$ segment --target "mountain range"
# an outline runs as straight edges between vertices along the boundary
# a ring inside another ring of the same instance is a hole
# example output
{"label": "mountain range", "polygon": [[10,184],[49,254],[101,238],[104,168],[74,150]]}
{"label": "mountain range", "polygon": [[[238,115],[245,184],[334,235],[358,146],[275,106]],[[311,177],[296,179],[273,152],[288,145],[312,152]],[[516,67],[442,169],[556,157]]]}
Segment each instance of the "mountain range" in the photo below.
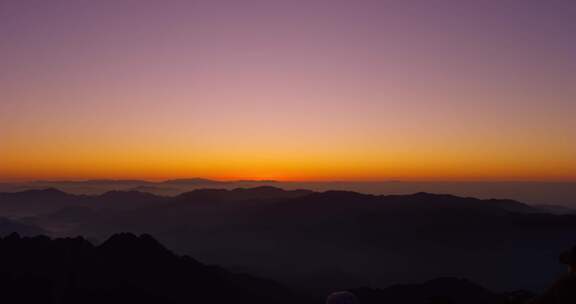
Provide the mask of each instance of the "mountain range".
{"label": "mountain range", "polygon": [[441,181],[296,181],[252,180],[215,180],[203,178],[182,178],[162,181],[130,180],[110,180],[106,179],[77,181],[42,181],[7,183],[0,183],[0,192],[15,192],[27,190],[39,190],[49,188],[57,188],[70,193],[95,195],[115,190],[149,192],[154,194],[171,196],[198,189],[215,188],[220,189],[249,188],[261,186],[273,186],[287,190],[302,189],[310,189],[316,191],[338,190],[359,192],[378,195],[407,194],[420,192],[439,193],[450,193],[455,195],[481,198],[485,199],[494,198],[508,198],[532,204],[539,204],[554,205],[566,207],[576,207],[576,182],[539,182],[505,181],[499,182],[465,181],[457,182]]}
{"label": "mountain range", "polygon": [[82,235],[91,240],[99,242],[118,232],[149,233],[179,253],[191,255],[206,263],[219,264],[236,271],[245,271],[274,279],[294,288],[304,288],[313,293],[322,294],[334,288],[346,288],[352,286],[385,286],[399,282],[420,282],[439,277],[465,277],[496,290],[530,289],[541,290],[561,268],[555,263],[558,252],[576,243],[576,215],[552,213],[548,208],[540,208],[512,200],[481,199],[426,193],[406,195],[372,195],[346,191],[285,190],[268,186],[254,188],[222,189],[200,189],[173,196],[163,196],[134,191],[113,191],[98,195],[74,195],[56,189],[34,190],[0,194],[0,213],[11,221],[58,236]]}

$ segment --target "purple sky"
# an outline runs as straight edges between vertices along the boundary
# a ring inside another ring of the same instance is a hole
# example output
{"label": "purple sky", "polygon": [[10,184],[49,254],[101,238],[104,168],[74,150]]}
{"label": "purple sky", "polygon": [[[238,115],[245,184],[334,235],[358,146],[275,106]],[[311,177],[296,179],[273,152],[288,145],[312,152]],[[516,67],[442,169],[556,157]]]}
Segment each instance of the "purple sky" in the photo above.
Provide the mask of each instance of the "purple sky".
{"label": "purple sky", "polygon": [[576,180],[576,1],[543,0],[421,1],[258,0],[198,1],[154,0],[0,0],[0,179],[127,177],[154,178],[193,176],[228,178],[331,179],[485,179]]}

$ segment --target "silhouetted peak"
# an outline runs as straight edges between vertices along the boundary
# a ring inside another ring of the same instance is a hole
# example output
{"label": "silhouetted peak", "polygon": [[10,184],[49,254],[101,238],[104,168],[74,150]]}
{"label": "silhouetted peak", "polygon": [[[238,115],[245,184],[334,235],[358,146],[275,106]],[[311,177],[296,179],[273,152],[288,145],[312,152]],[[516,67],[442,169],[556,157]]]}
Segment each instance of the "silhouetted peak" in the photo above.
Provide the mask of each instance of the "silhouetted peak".
{"label": "silhouetted peak", "polygon": [[10,234],[4,238],[4,240],[11,241],[20,240],[21,238],[20,234],[16,232],[14,232]]}
{"label": "silhouetted peak", "polygon": [[150,235],[146,234],[138,236],[132,233],[119,233],[113,235],[98,247],[101,250],[114,252],[123,255],[137,255],[139,256],[144,254],[149,255],[172,255],[172,253]]}
{"label": "silhouetted peak", "polygon": [[168,184],[191,185],[197,185],[216,184],[224,183],[222,182],[208,179],[198,178],[190,178],[186,179],[179,179],[167,180],[161,183]]}
{"label": "silhouetted peak", "polygon": [[419,192],[409,195],[404,195],[405,197],[412,198],[419,200],[436,200],[434,201],[443,200],[457,200],[470,199],[468,198],[460,197],[448,194],[433,193],[427,192]]}
{"label": "silhouetted peak", "polygon": [[402,197],[408,200],[423,202],[448,202],[457,201],[461,202],[465,200],[470,200],[469,198],[459,197],[447,194],[443,194],[424,192],[419,192],[409,195],[400,195],[396,196],[396,194],[388,197]]}
{"label": "silhouetted peak", "polygon": [[56,188],[50,187],[51,188],[32,190],[25,190],[27,191],[17,192],[20,194],[37,196],[46,197],[64,197],[69,195],[71,195],[67,193]]}
{"label": "silhouetted peak", "polygon": [[331,190],[319,193],[315,193],[310,197],[316,199],[321,199],[340,200],[342,201],[357,200],[372,199],[377,197],[372,195],[359,193],[358,192],[350,191]]}

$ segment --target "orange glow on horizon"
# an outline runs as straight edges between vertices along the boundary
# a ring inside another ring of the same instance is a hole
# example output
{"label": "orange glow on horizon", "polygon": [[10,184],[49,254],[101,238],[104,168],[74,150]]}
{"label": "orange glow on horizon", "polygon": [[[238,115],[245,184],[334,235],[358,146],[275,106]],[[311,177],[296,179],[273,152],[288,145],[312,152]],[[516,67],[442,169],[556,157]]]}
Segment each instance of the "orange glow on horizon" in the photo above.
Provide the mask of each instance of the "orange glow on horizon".
{"label": "orange glow on horizon", "polygon": [[529,167],[522,161],[513,162],[509,159],[494,159],[490,161],[480,155],[474,158],[468,153],[464,159],[457,159],[455,155],[439,158],[419,159],[413,155],[402,159],[393,156],[383,157],[348,158],[338,155],[327,155],[323,158],[307,158],[305,154],[298,158],[273,159],[228,158],[224,155],[209,157],[196,157],[188,159],[183,157],[167,156],[155,158],[144,154],[122,155],[111,151],[109,155],[100,154],[74,158],[69,154],[60,159],[45,153],[27,155],[3,157],[11,161],[0,164],[0,181],[115,179],[137,179],[157,181],[169,179],[199,177],[220,180],[267,180],[290,181],[384,181],[389,180],[412,181],[576,181],[575,170],[567,170],[575,165],[565,161],[554,161],[546,159],[533,162]]}
{"label": "orange glow on horizon", "polygon": [[429,1],[366,1],[361,5],[353,1],[251,1],[251,6],[241,1],[144,1],[134,10],[132,1],[91,1],[89,6],[81,1],[66,0],[58,5],[41,4],[47,1],[9,1],[3,6],[0,30],[0,168],[0,181],[47,179],[163,179],[201,177],[217,179],[360,180],[484,180],[576,181],[576,118],[575,61],[576,45],[570,25],[575,21],[563,6],[539,4],[531,8],[511,9],[513,4],[496,1],[491,6],[479,1],[440,1],[431,11]]}

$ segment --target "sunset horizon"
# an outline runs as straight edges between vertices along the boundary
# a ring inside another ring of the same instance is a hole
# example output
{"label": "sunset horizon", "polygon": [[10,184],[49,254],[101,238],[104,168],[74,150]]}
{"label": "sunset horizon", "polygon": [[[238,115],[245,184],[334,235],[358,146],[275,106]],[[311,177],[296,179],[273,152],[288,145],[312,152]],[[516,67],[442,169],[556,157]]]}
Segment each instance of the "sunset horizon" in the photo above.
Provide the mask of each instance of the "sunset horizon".
{"label": "sunset horizon", "polygon": [[335,178],[331,179],[321,178],[316,179],[312,178],[303,179],[299,178],[289,179],[285,178],[263,177],[246,177],[194,176],[176,176],[148,177],[130,176],[122,177],[106,176],[68,177],[35,178],[24,178],[0,180],[0,183],[20,183],[43,182],[79,182],[102,181],[139,181],[157,183],[179,180],[206,180],[220,182],[259,182],[302,183],[404,183],[570,183],[576,183],[576,179],[561,179],[557,178],[551,179],[539,179],[527,178],[523,179],[517,178],[504,179],[484,178],[455,178],[451,179],[445,178],[417,178],[413,179],[391,178],[373,178],[341,179]]}
{"label": "sunset horizon", "polygon": [[2,2],[0,97],[0,181],[44,179],[137,178],[154,180],[193,176],[222,179],[344,180],[509,180],[576,181],[576,92],[573,85],[576,80],[575,44],[572,35],[574,6],[558,0],[549,5],[535,1],[502,3],[498,1],[479,2],[443,0],[433,5],[424,1],[410,4],[394,1],[289,1],[151,1],[98,1],[87,4],[64,0],[55,5],[36,0]]}
{"label": "sunset horizon", "polygon": [[19,304],[231,304],[576,304],[576,0],[0,0],[0,303]]}

